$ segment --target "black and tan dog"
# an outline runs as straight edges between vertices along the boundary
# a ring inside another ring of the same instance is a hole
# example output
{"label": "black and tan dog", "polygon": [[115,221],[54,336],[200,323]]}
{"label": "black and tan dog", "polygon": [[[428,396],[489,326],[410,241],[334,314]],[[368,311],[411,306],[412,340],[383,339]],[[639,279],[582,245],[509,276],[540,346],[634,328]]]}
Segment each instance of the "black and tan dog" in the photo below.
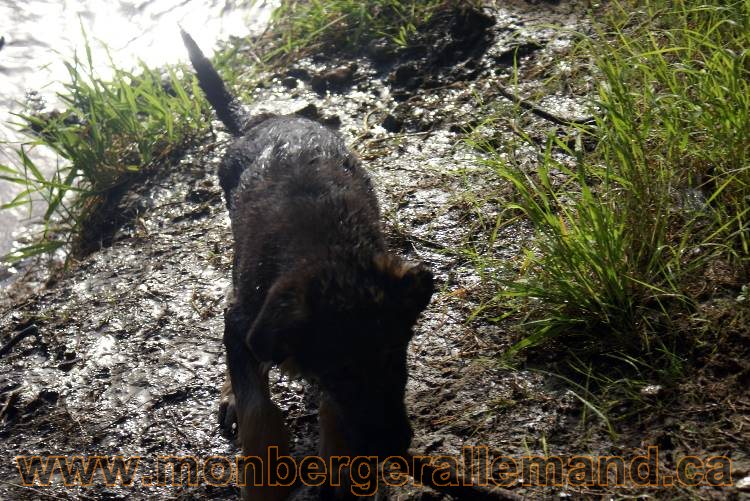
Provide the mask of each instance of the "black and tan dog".
{"label": "black and tan dog", "polygon": [[[407,452],[412,436],[403,398],[407,379],[406,352],[417,317],[428,304],[433,292],[433,276],[424,266],[406,263],[386,250],[380,221],[379,206],[367,174],[338,134],[314,121],[295,116],[247,116],[189,35],[182,33],[201,87],[223,123],[236,137],[220,165],[219,176],[227,201],[234,238],[233,295],[225,314],[225,341],[229,378],[220,408],[225,427],[235,418],[244,455],[264,456],[271,445],[287,451],[288,434],[280,410],[269,398],[268,371],[271,364],[287,365],[320,388],[321,455],[376,455],[382,458]],[[247,488],[245,498],[282,498],[288,493],[283,489]]]}

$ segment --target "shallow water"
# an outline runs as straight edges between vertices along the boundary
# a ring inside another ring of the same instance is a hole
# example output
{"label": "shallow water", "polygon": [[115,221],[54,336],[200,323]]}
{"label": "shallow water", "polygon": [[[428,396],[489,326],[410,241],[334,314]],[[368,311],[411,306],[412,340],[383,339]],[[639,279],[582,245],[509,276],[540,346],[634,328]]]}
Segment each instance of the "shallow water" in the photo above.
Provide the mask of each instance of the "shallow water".
{"label": "shallow water", "polygon": [[[19,142],[26,140],[8,121],[15,121],[12,113],[22,111],[27,103],[37,107],[54,108],[59,102],[55,95],[68,76],[62,59],[71,59],[76,52],[84,56],[84,30],[93,44],[93,61],[101,75],[105,76],[109,65],[106,54],[99,42],[108,45],[116,65],[128,68],[134,67],[139,59],[152,66],[187,60],[178,31],[178,24],[190,32],[202,48],[209,54],[218,40],[263,31],[277,0],[119,0],[111,3],[98,0],[3,0],[0,4],[0,36],[5,37],[0,53],[0,143],[0,165],[16,164],[17,158],[15,151]],[[8,251],[14,234],[37,215],[42,208],[40,203],[30,215],[26,207],[0,213],[0,256]],[[21,190],[16,186],[0,179],[0,205],[7,203]],[[49,172],[55,165],[54,155],[36,148],[32,158]]]}

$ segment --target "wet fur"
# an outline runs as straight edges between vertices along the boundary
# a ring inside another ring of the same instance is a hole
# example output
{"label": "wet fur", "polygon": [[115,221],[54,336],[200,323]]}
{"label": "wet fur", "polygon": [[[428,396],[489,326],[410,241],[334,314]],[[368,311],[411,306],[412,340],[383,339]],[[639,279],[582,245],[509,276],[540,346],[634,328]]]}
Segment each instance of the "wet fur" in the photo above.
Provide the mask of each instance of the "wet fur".
{"label": "wet fur", "polygon": [[[204,92],[235,139],[227,151],[218,173],[226,197],[234,238],[234,256],[231,299],[225,313],[225,341],[229,379],[222,392],[220,418],[226,428],[236,421],[243,454],[265,457],[268,445],[279,446],[282,454],[287,452],[288,434],[279,408],[271,401],[268,386],[268,368],[274,363],[294,366],[301,375],[321,388],[321,452],[324,456],[376,454],[382,456],[405,453],[412,437],[403,399],[407,377],[406,350],[418,315],[427,306],[433,291],[433,276],[424,266],[406,263],[386,250],[381,227],[379,207],[368,175],[337,133],[313,121],[297,116],[247,116],[193,41],[184,31],[182,35]],[[287,489],[249,488],[242,491],[246,499],[280,499],[288,495]]]}

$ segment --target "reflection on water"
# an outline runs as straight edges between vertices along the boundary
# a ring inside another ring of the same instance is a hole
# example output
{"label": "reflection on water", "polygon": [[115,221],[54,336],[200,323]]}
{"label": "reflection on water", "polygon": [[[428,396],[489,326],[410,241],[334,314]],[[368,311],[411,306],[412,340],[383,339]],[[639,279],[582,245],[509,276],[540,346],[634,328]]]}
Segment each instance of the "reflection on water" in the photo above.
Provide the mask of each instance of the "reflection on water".
{"label": "reflection on water", "polygon": [[[68,76],[61,59],[70,59],[76,51],[83,55],[83,27],[90,40],[103,42],[109,47],[116,65],[128,68],[133,68],[139,58],[151,66],[186,60],[186,54],[178,32],[178,22],[190,33],[208,54],[217,40],[259,32],[263,30],[277,1],[247,0],[118,0],[114,1],[90,0],[1,0],[0,5],[0,35],[6,40],[0,51],[0,141],[15,143],[23,139],[7,122],[14,119],[10,113],[20,111],[29,97],[29,91],[37,91],[36,102],[52,109],[58,104],[55,95]],[[30,217],[28,209],[15,209],[11,211],[0,211],[0,256],[8,251],[13,232]],[[93,62],[101,76],[106,76],[108,64],[106,52],[94,41]],[[18,191],[16,187],[0,179],[0,205],[9,202]],[[15,164],[17,160],[12,145],[0,144],[0,164]],[[53,155],[35,150],[34,159],[50,170],[56,164]]]}

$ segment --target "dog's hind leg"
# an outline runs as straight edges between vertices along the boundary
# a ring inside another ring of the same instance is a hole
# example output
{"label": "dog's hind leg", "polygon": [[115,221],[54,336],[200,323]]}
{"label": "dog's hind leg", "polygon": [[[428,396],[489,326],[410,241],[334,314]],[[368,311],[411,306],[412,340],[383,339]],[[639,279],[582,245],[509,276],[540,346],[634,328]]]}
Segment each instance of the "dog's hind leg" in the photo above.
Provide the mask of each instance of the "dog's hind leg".
{"label": "dog's hind leg", "polygon": [[[245,344],[244,340],[250,325],[249,318],[235,307],[228,309],[225,315],[225,328],[224,341],[227,351],[227,363],[231,384],[231,392],[234,396],[234,410],[237,420],[237,437],[242,449],[243,456],[259,457],[264,465],[269,457],[269,447],[277,447],[277,456],[288,455],[289,433],[284,423],[281,411],[270,399],[270,395],[267,370],[253,355]],[[244,472],[238,472],[238,480],[242,487],[243,500],[278,500],[286,498],[292,486],[269,485],[268,468],[261,468],[247,477]]]}

